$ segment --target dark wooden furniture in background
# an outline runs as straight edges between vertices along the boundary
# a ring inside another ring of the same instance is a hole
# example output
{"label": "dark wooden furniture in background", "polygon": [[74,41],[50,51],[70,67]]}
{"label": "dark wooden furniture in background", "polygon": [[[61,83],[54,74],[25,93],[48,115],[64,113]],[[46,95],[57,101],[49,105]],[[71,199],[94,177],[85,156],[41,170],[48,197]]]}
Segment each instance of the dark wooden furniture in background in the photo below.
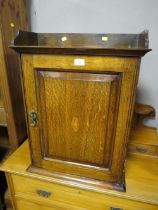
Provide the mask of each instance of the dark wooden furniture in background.
{"label": "dark wooden furniture in background", "polygon": [[106,188],[120,190],[124,190],[124,164],[126,155],[127,141],[129,134],[133,111],[141,56],[148,52],[148,35],[146,32],[139,34],[42,34],[20,31],[19,35],[15,39],[12,48],[23,54],[22,57],[24,91],[29,131],[29,137],[31,149],[32,164],[29,170],[38,173],[48,175],[75,185],[85,185],[96,188]]}
{"label": "dark wooden furniture in background", "polygon": [[0,199],[0,210],[3,210],[2,202],[1,201],[1,197]]}
{"label": "dark wooden furniture in background", "polygon": [[29,27],[27,26],[26,11],[26,6],[24,0],[1,0],[0,3],[0,149],[8,149],[12,151],[15,150],[26,137],[26,130],[23,99],[22,94],[22,90],[20,76],[20,66],[19,59],[16,53],[12,50],[7,47],[10,45],[11,40],[16,34],[18,29],[21,28],[25,30]]}
{"label": "dark wooden furniture in background", "polygon": [[[0,0],[0,164],[5,157],[19,146],[26,137],[27,136],[25,119],[24,108],[20,75],[20,65],[19,58],[15,52],[8,48],[10,44],[11,40],[16,34],[18,29],[21,28],[25,30],[27,29],[26,9],[25,0]],[[0,195],[2,198],[2,202],[4,207],[4,195],[6,187],[6,182],[4,178],[4,174],[0,172]]]}

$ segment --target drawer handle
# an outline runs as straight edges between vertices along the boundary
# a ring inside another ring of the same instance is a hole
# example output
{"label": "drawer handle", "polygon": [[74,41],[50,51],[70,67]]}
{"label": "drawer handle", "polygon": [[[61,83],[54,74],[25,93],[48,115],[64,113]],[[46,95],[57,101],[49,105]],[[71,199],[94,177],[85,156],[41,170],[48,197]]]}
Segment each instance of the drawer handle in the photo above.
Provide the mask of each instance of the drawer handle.
{"label": "drawer handle", "polygon": [[124,210],[122,209],[113,207],[112,206],[110,210]]}
{"label": "drawer handle", "polygon": [[136,146],[136,150],[141,153],[146,153],[148,150],[148,148],[145,148],[140,146]]}
{"label": "drawer handle", "polygon": [[47,191],[41,190],[37,189],[39,190],[36,190],[36,192],[39,196],[47,198],[51,196],[52,193]]}

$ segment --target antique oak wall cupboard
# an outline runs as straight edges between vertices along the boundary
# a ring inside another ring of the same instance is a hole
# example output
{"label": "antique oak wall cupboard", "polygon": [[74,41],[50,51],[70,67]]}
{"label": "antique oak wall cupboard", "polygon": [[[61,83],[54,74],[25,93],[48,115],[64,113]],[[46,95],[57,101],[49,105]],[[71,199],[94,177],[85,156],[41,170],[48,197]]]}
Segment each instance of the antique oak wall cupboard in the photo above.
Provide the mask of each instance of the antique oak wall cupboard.
{"label": "antique oak wall cupboard", "polygon": [[146,32],[139,34],[108,34],[104,35],[98,34],[39,34],[28,32],[20,31],[11,47],[21,53],[21,58],[23,71],[22,76],[26,108],[32,163],[29,170],[42,174],[46,174],[71,183],[103,188],[107,188],[119,190],[124,190],[124,167],[127,143],[135,99],[135,95],[140,65],[140,57],[149,51],[148,46],[148,36]]}

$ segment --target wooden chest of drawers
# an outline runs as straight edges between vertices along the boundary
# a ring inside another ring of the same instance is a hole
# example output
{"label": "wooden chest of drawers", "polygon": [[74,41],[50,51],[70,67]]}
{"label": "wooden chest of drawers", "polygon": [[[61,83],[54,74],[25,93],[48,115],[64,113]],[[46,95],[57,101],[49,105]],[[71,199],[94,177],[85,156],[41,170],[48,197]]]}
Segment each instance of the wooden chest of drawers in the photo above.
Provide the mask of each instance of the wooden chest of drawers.
{"label": "wooden chest of drawers", "polygon": [[147,34],[131,35],[110,34],[106,35],[82,34],[40,34],[25,32],[20,32],[19,36],[15,39],[12,47],[22,53],[22,58],[24,93],[28,123],[30,146],[32,157],[32,164],[29,170],[41,174],[46,174],[50,176],[68,180],[72,182],[82,183],[91,186],[120,190],[124,190],[124,166],[126,153],[127,141],[129,133],[135,98],[135,91],[139,73],[140,57],[149,51],[147,40]]}
{"label": "wooden chest of drawers", "polygon": [[128,157],[126,164],[126,192],[120,192],[104,189],[100,190],[88,187],[82,184],[80,185],[70,183],[46,176],[28,172],[27,169],[30,164],[30,160],[28,142],[26,141],[14,154],[10,156],[8,160],[1,166],[1,170],[6,172],[9,188],[11,193],[14,210],[85,210],[158,210],[158,167],[157,169],[158,159],[143,156],[138,158],[132,156]]}
{"label": "wooden chest of drawers", "polygon": [[152,106],[148,105],[140,104],[135,104],[134,114],[133,118],[133,122],[132,131],[130,136],[130,140],[128,146],[128,151],[130,154],[137,155],[144,155],[149,156],[158,157],[158,134],[157,129],[153,127],[149,127],[146,125],[144,125],[145,118],[146,119],[151,118],[155,118],[156,112],[155,114],[155,110]]}

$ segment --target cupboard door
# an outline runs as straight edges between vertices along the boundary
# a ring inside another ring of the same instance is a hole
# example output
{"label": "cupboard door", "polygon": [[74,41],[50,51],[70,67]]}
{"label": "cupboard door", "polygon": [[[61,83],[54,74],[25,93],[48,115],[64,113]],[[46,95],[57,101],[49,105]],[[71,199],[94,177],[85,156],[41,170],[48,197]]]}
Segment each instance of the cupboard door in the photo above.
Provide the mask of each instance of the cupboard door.
{"label": "cupboard door", "polygon": [[[55,171],[60,169],[54,168],[53,160],[55,164],[58,160],[63,165],[60,170],[63,171],[66,164],[72,164],[75,169],[75,164],[80,164],[81,169],[78,169],[78,174],[83,173],[82,168],[86,169],[92,166],[96,167],[95,170],[105,170],[110,171],[110,167],[113,144],[113,135],[116,122],[116,112],[118,104],[120,75],[84,73],[61,72],[45,71],[39,70],[36,75],[37,84],[36,88],[38,96],[39,121],[41,130],[42,155],[44,160],[51,160],[52,166],[51,166]],[[94,178],[100,178],[100,175],[85,173],[81,175],[90,176]],[[71,169],[73,174],[74,170]]]}
{"label": "cupboard door", "polygon": [[[29,127],[29,135],[32,157],[32,165],[39,168],[44,169],[63,176],[74,176],[91,178],[103,181],[118,182],[122,179],[126,140],[125,137],[128,133],[128,127],[130,124],[133,100],[136,77],[135,78],[137,64],[135,60],[130,59],[129,65],[125,66],[124,59],[114,59],[109,65],[109,58],[104,58],[93,61],[93,57],[87,58],[86,56],[87,67],[75,67],[70,65],[70,62],[73,62],[72,57],[51,56],[37,56],[33,57],[25,55],[23,60],[24,68],[24,86]],[[38,62],[43,58],[45,62]]]}

